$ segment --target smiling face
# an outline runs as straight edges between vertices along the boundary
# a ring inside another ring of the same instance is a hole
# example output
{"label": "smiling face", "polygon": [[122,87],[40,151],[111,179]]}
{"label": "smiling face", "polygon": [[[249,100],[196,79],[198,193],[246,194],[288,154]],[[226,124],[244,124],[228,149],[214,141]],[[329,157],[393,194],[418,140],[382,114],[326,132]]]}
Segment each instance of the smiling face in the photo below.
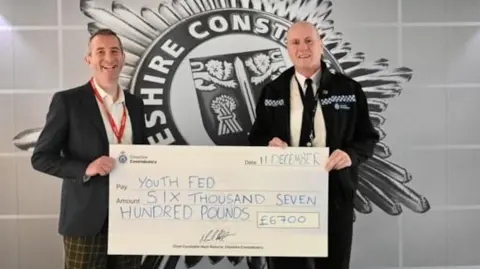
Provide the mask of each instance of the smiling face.
{"label": "smiling face", "polygon": [[296,70],[309,76],[317,71],[320,67],[320,62],[323,52],[323,43],[316,29],[312,24],[305,22],[297,22],[289,30],[287,36],[287,47],[289,56],[294,65]]}
{"label": "smiling face", "polygon": [[120,42],[116,36],[111,34],[98,34],[91,39],[89,46],[89,52],[86,61],[89,66],[92,70],[95,78],[102,88],[106,88],[116,86],[118,82],[119,75],[123,67],[124,61],[124,53]]}

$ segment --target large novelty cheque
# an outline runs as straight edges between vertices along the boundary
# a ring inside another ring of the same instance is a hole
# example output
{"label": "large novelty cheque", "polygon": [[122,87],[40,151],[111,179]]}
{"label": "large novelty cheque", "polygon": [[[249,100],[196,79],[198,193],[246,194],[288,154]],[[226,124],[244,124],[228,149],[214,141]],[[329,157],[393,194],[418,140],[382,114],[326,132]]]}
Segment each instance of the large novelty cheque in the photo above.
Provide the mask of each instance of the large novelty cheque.
{"label": "large novelty cheque", "polygon": [[328,190],[328,174],[324,168],[328,155],[328,148],[229,147],[137,145],[110,145],[110,156],[117,160],[116,166],[110,175],[108,254],[169,255],[254,256],[281,256],[316,257],[327,256]]}

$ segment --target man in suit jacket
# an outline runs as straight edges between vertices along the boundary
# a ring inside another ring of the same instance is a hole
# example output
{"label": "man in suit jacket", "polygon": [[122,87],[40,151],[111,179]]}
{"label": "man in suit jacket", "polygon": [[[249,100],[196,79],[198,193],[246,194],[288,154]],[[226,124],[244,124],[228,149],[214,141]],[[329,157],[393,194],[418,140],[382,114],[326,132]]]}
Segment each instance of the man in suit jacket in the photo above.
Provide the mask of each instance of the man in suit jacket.
{"label": "man in suit jacket", "polygon": [[37,141],[31,160],[34,169],[63,179],[59,225],[59,233],[64,236],[65,269],[80,269],[103,268],[128,269],[140,268],[141,256],[107,256],[109,174],[115,166],[115,159],[109,158],[109,144],[147,144],[143,100],[119,88],[118,80],[125,58],[121,41],[114,32],[108,29],[101,29],[91,36],[89,43],[89,50],[86,61],[93,71],[93,77],[88,83],[72,89],[55,93],[51,102],[44,127]]}
{"label": "man in suit jacket", "polygon": [[[323,53],[323,46],[320,35],[312,24],[305,22],[296,22],[287,32],[287,49],[294,66],[288,69],[263,89],[256,108],[256,118],[249,136],[250,144],[256,146],[275,146],[280,147],[297,146],[329,147],[331,153],[325,168],[329,173],[329,189],[328,258],[313,258],[315,269],[348,269],[350,260],[354,209],[353,202],[358,180],[357,171],[359,165],[372,155],[374,146],[378,141],[379,137],[370,120],[366,98],[359,83],[342,74],[329,72],[321,58]],[[298,269],[311,268],[313,259],[282,257],[270,259],[270,269]]]}

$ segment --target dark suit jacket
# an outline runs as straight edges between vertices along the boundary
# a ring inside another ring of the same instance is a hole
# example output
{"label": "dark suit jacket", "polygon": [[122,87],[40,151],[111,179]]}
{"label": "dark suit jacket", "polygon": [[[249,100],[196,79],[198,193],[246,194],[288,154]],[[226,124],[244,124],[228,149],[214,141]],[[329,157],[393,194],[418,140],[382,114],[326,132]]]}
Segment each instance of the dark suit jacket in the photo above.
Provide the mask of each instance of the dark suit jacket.
{"label": "dark suit jacket", "polygon": [[[83,181],[87,166],[96,159],[104,155],[109,156],[109,145],[104,124],[90,82],[79,87],[55,93],[51,102],[44,127],[37,141],[31,160],[32,165],[35,170],[63,179],[62,187],[59,226],[59,233],[66,236],[85,236],[97,234],[101,229],[108,215],[108,195],[109,191],[108,176],[93,176],[88,182]],[[144,114],[144,108],[142,100],[125,91],[125,100],[131,122],[133,137],[133,144],[147,144]]]}
{"label": "dark suit jacket", "polygon": [[[351,238],[351,227],[353,220],[353,203],[358,181],[357,169],[359,165],[373,154],[373,148],[380,138],[370,120],[366,97],[359,83],[341,74],[334,74],[328,71],[325,65],[322,61],[322,73],[320,85],[320,103],[326,126],[326,146],[330,148],[330,152],[340,149],[346,152],[352,160],[352,166],[338,171],[334,170],[329,173],[329,233],[331,245],[329,245],[330,256],[334,256],[335,262],[331,263],[329,268],[344,268],[340,263],[345,253],[349,252],[349,246]],[[250,144],[254,146],[266,146],[272,138],[278,137],[290,145],[290,83],[295,71],[292,67],[285,71],[276,79],[265,86],[258,101],[256,109],[256,118],[249,135]]]}

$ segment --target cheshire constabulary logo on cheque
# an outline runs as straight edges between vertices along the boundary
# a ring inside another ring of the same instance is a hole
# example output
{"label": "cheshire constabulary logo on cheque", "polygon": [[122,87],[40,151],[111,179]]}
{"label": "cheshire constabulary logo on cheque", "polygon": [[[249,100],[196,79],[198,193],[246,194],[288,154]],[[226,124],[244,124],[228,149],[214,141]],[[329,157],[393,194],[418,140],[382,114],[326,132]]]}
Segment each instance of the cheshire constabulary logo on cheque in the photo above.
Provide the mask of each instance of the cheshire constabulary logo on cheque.
{"label": "cheshire constabulary logo on cheque", "polygon": [[123,150],[122,152],[120,152],[118,159],[119,162],[123,164],[127,162],[128,158]]}

